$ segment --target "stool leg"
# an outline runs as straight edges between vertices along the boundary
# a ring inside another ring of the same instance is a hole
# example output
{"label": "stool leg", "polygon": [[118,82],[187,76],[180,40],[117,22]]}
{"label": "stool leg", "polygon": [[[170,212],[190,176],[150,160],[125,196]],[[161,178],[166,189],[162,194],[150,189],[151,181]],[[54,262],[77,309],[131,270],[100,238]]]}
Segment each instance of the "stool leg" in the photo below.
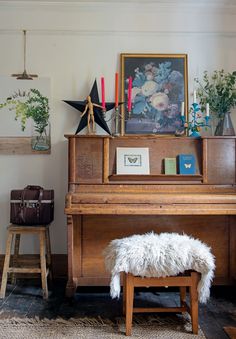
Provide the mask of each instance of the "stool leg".
{"label": "stool leg", "polygon": [[130,336],[131,334],[132,323],[133,311],[133,306],[134,292],[134,288],[133,275],[132,275],[128,273],[126,276],[126,284],[125,289],[126,297],[125,295],[126,305],[126,336]]}
{"label": "stool leg", "polygon": [[49,228],[47,225],[46,230],[46,251],[47,265],[49,269],[49,278],[52,283],[53,278],[52,269],[52,263],[51,254],[51,250],[50,235]]}
{"label": "stool leg", "polygon": [[126,313],[126,274],[127,273],[123,272],[123,315],[127,314]]}
{"label": "stool leg", "polygon": [[[14,252],[12,266],[15,267],[17,267],[18,263],[19,249],[20,245],[20,241],[21,235],[19,234],[15,234],[15,237]],[[16,277],[15,273],[12,273],[11,276],[11,284],[15,285],[16,283]]]}
{"label": "stool leg", "polygon": [[182,286],[178,289],[180,289],[180,306],[185,306],[186,302],[186,287],[184,286]]}
{"label": "stool leg", "polygon": [[48,295],[47,278],[46,260],[45,253],[45,231],[40,231],[39,238],[40,236],[40,257],[41,275],[42,287],[43,293],[43,297],[44,299],[48,299]]}
{"label": "stool leg", "polygon": [[6,246],[6,252],[5,256],[4,265],[2,276],[2,280],[0,294],[0,298],[5,298],[6,287],[7,283],[7,276],[9,268],[10,259],[11,251],[11,247],[13,236],[13,235],[10,231],[8,234]]}
{"label": "stool leg", "polygon": [[196,272],[191,272],[192,282],[192,287],[191,285],[189,289],[190,293],[190,304],[191,314],[192,326],[192,330],[193,334],[198,334],[198,293],[197,289],[199,278],[199,274]]}

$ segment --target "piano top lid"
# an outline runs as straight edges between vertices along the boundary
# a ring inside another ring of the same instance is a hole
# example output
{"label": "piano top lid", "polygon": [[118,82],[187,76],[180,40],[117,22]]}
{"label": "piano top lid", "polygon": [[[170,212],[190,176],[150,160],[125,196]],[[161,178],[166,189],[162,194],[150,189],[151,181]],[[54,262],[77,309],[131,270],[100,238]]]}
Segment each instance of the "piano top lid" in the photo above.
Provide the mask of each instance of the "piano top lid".
{"label": "piano top lid", "polygon": [[213,139],[236,139],[236,136],[203,136],[199,138],[200,137],[191,137],[185,136],[177,137],[173,135],[163,135],[149,134],[143,135],[131,134],[116,136],[114,136],[106,134],[107,135],[93,134],[90,135],[86,134],[65,134],[64,137],[68,139],[71,138],[108,138],[112,139],[116,138],[123,139],[170,139],[181,140],[185,139],[190,140]]}

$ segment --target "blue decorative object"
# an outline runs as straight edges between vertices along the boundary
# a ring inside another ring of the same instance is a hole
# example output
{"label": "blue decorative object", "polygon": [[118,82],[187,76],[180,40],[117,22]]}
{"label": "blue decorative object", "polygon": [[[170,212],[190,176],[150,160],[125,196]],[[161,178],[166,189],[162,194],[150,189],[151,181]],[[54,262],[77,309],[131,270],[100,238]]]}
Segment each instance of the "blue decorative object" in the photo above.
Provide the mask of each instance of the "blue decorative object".
{"label": "blue decorative object", "polygon": [[182,122],[185,128],[186,128],[191,132],[190,135],[192,137],[201,137],[200,133],[200,129],[203,127],[210,127],[209,122],[210,117],[207,115],[204,117],[205,121],[205,122],[201,119],[203,119],[203,114],[198,104],[199,103],[193,102],[193,103],[190,108],[190,111],[188,117],[189,120],[186,123],[185,116],[181,116]]}
{"label": "blue decorative object", "polygon": [[178,159],[179,170],[179,174],[184,174],[186,175],[191,174],[195,174],[196,172],[195,162],[195,158],[193,154],[179,154]]}

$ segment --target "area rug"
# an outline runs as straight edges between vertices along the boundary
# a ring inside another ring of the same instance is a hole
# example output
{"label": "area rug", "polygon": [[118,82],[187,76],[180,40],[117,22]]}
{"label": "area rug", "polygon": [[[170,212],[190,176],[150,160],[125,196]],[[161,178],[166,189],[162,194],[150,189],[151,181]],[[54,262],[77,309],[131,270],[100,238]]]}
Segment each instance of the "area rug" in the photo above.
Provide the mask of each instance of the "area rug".
{"label": "area rug", "polygon": [[[100,318],[71,318],[67,320],[60,318],[54,319],[24,318],[14,318],[0,319],[0,339],[45,339],[49,338],[58,339],[63,339],[67,338],[74,339],[118,339],[125,338],[125,329],[124,318],[118,318],[113,321]],[[183,318],[177,316],[173,317],[149,316],[145,317],[139,316],[135,316],[133,321],[132,334],[131,338],[154,339],[158,338],[167,339],[193,339],[197,338],[202,339],[206,338],[200,328],[198,336],[191,333],[191,324],[188,319]]]}

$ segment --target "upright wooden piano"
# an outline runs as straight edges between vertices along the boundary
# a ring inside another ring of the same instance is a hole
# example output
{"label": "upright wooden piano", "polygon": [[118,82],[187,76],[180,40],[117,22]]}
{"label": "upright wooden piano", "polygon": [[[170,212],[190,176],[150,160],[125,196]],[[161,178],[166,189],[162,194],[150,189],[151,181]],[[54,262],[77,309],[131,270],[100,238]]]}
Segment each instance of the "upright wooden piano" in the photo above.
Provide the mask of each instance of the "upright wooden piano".
{"label": "upright wooden piano", "polygon": [[[187,137],[129,136],[114,137],[108,136],[101,136],[65,135],[68,140],[69,162],[69,191],[66,197],[65,211],[68,222],[68,280],[66,292],[68,296],[72,296],[78,286],[109,285],[109,275],[105,270],[102,252],[108,243],[113,239],[135,234],[140,234],[151,231],[158,232],[183,232],[198,238],[210,246],[216,258],[216,267],[215,284],[232,284],[236,275],[236,173],[235,169],[236,157],[236,137],[205,137],[200,139]],[[150,167],[150,175],[116,175],[116,147],[149,147]],[[163,168],[163,159],[169,157],[175,157],[179,154],[194,154],[196,161],[196,175],[165,175]]]}

